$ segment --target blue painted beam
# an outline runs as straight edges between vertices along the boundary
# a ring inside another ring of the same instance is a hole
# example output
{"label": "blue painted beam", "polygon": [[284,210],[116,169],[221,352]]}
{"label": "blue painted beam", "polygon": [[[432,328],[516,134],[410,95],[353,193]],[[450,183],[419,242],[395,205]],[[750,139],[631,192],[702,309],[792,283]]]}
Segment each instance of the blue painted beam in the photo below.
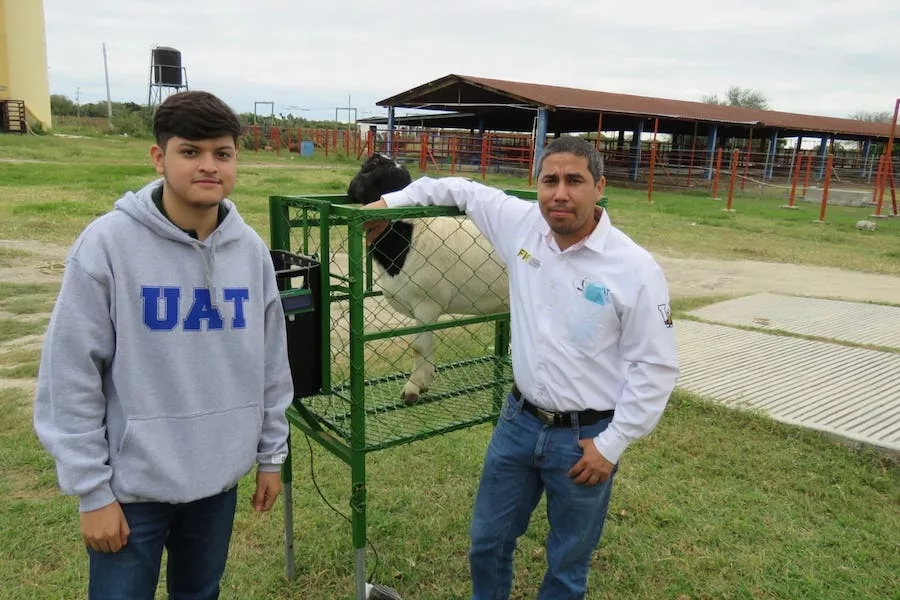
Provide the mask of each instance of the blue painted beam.
{"label": "blue painted beam", "polygon": [[485,130],[484,119],[484,115],[479,115],[477,124],[478,128],[478,135],[477,139],[478,143],[476,151],[476,164],[481,164],[482,160],[482,152]]}
{"label": "blue painted beam", "polygon": [[869,157],[871,152],[871,139],[867,139],[863,141],[862,155],[862,159],[860,176],[864,178],[867,174]]}
{"label": "blue painted beam", "polygon": [[817,171],[816,180],[819,181],[824,178],[828,151],[828,137],[822,137],[820,141],[820,146],[818,151],[819,159],[819,165]]}
{"label": "blue painted beam", "polygon": [[388,109],[388,121],[387,144],[387,155],[393,158],[393,137],[395,129],[395,108],[391,105]]}
{"label": "blue painted beam", "polygon": [[712,124],[710,127],[710,131],[707,137],[708,142],[707,147],[708,160],[707,163],[707,173],[706,177],[708,180],[712,180],[715,166],[715,158],[718,133],[718,125]]}
{"label": "blue painted beam", "polygon": [[539,174],[539,168],[544,151],[544,143],[547,135],[548,127],[548,114],[546,108],[538,108],[537,119],[535,146],[533,170],[533,176],[536,178]]}
{"label": "blue painted beam", "polygon": [[778,131],[774,129],[770,142],[766,160],[765,175],[765,180],[769,180],[773,179],[775,158],[777,149]]}
{"label": "blue painted beam", "polygon": [[803,135],[797,137],[796,147],[794,153],[792,168],[790,175],[792,182],[794,175],[794,171],[798,169],[802,170],[803,166],[804,155],[802,153]]}
{"label": "blue painted beam", "polygon": [[634,130],[631,145],[631,147],[634,152],[634,162],[632,172],[632,180],[638,180],[641,156],[641,138],[644,127],[644,120],[640,119],[637,124],[637,128]]}

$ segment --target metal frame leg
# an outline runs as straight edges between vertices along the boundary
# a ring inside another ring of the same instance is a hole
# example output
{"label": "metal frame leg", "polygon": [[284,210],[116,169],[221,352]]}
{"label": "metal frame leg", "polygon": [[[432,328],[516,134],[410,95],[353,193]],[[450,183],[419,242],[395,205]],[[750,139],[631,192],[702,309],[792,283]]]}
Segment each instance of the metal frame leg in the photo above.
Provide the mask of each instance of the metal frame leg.
{"label": "metal frame leg", "polygon": [[288,441],[287,439],[288,449],[287,456],[281,470],[281,476],[283,488],[284,516],[284,545],[285,567],[285,577],[289,580],[295,579],[294,544],[293,518],[292,483],[292,453],[291,446],[292,438],[289,427]]}
{"label": "metal frame leg", "polygon": [[293,580],[295,577],[294,548],[293,520],[292,489],[289,485],[284,488],[284,539],[285,561],[285,575],[288,580]]}
{"label": "metal frame leg", "polygon": [[366,600],[367,593],[366,588],[365,553],[365,548],[356,548],[354,552],[355,596],[356,600]]}

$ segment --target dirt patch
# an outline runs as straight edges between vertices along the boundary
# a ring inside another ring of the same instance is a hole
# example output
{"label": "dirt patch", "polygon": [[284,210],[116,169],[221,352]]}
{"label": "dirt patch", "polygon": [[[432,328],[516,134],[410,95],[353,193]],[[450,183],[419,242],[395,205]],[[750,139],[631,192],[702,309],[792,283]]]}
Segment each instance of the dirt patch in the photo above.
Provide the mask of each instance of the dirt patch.
{"label": "dirt patch", "polygon": [[27,335],[15,339],[0,343],[0,355],[14,351],[41,349],[43,342],[43,335]]}
{"label": "dirt patch", "polygon": [[[734,261],[676,258],[656,256],[664,271],[673,297],[718,296],[740,296],[763,292],[885,303],[900,303],[900,277],[851,271],[835,268],[743,260]],[[14,240],[0,240],[0,249],[13,249],[29,253],[10,267],[0,267],[0,282],[35,283],[51,283],[60,282],[68,247],[36,241]]]}
{"label": "dirt patch", "polygon": [[[762,292],[879,303],[900,303],[900,277],[880,274],[870,274],[834,268],[749,261],[732,261],[676,258],[657,256],[658,260],[666,275],[672,298],[715,296],[743,296]],[[27,256],[17,259],[14,266],[0,268],[0,282],[35,283],[56,283],[60,281],[68,248],[43,242],[14,240],[0,240],[0,248],[9,248],[26,252]],[[27,336],[6,343],[5,346],[20,348],[40,347],[42,336]],[[0,378],[0,388],[21,387],[33,393],[35,384],[33,380]]]}
{"label": "dirt patch", "polygon": [[900,303],[900,277],[888,275],[864,273],[836,268],[751,261],[721,261],[715,260],[660,257],[656,257],[665,273],[672,297],[733,296],[742,296],[764,292],[855,301],[893,304]]}
{"label": "dirt patch", "polygon": [[29,403],[35,393],[37,381],[34,379],[11,379],[0,377],[0,390],[11,389],[20,389],[25,391],[28,395]]}
{"label": "dirt patch", "polygon": [[36,159],[24,159],[4,158],[0,158],[0,163],[15,164],[49,164],[55,161],[40,160]]}
{"label": "dirt patch", "polygon": [[40,474],[32,470],[16,469],[5,471],[4,476],[5,482],[10,490],[8,500],[28,500],[56,498],[59,494],[59,488],[55,485],[49,485],[42,483]]}
{"label": "dirt patch", "polygon": [[304,170],[335,170],[334,166],[330,165],[304,165],[292,163],[278,163],[246,162],[242,162],[239,168],[268,169],[281,169]]}
{"label": "dirt patch", "polygon": [[27,240],[0,240],[0,250],[14,250],[26,253],[23,257],[17,258],[12,266],[0,267],[0,283],[58,283],[61,279],[68,247],[50,243]]}
{"label": "dirt patch", "polygon": [[22,322],[37,322],[50,317],[50,313],[32,313],[22,314],[3,311],[0,311],[0,319],[7,319],[18,320]]}

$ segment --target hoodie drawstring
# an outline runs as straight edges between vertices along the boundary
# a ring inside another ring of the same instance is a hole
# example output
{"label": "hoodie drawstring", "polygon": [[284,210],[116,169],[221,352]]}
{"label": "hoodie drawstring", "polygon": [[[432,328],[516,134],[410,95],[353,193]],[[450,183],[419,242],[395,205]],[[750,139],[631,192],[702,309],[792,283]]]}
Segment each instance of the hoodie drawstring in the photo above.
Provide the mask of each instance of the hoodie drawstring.
{"label": "hoodie drawstring", "polygon": [[216,242],[220,232],[217,230],[210,235],[208,248],[199,243],[194,244],[195,248],[200,252],[204,262],[206,285],[209,291],[213,308],[218,305],[217,291],[214,282],[214,274],[216,251]]}

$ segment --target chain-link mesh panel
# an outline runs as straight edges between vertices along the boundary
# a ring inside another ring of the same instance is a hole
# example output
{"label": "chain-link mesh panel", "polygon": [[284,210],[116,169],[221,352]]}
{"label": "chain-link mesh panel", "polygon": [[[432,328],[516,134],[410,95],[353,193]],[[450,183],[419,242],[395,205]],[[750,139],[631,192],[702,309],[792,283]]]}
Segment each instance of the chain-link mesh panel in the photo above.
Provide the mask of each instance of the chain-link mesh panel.
{"label": "chain-link mesh panel", "polygon": [[[477,229],[464,217],[415,218],[393,226],[380,238],[393,240],[379,252],[367,251],[362,243],[361,216],[318,203],[290,202],[290,250],[319,258],[327,275],[328,303],[329,324],[323,358],[330,372],[330,382],[323,394],[303,399],[303,404],[327,429],[350,445],[354,435],[351,421],[354,410],[365,412],[364,450],[373,450],[492,420],[512,380],[508,349],[508,286],[504,270]],[[362,394],[355,397],[352,388],[354,371],[365,380]],[[328,229],[321,230],[319,222],[327,217]],[[353,310],[360,316],[351,328]],[[409,390],[414,390],[415,402],[410,403]],[[358,243],[352,244],[352,235],[359,235]]]}

